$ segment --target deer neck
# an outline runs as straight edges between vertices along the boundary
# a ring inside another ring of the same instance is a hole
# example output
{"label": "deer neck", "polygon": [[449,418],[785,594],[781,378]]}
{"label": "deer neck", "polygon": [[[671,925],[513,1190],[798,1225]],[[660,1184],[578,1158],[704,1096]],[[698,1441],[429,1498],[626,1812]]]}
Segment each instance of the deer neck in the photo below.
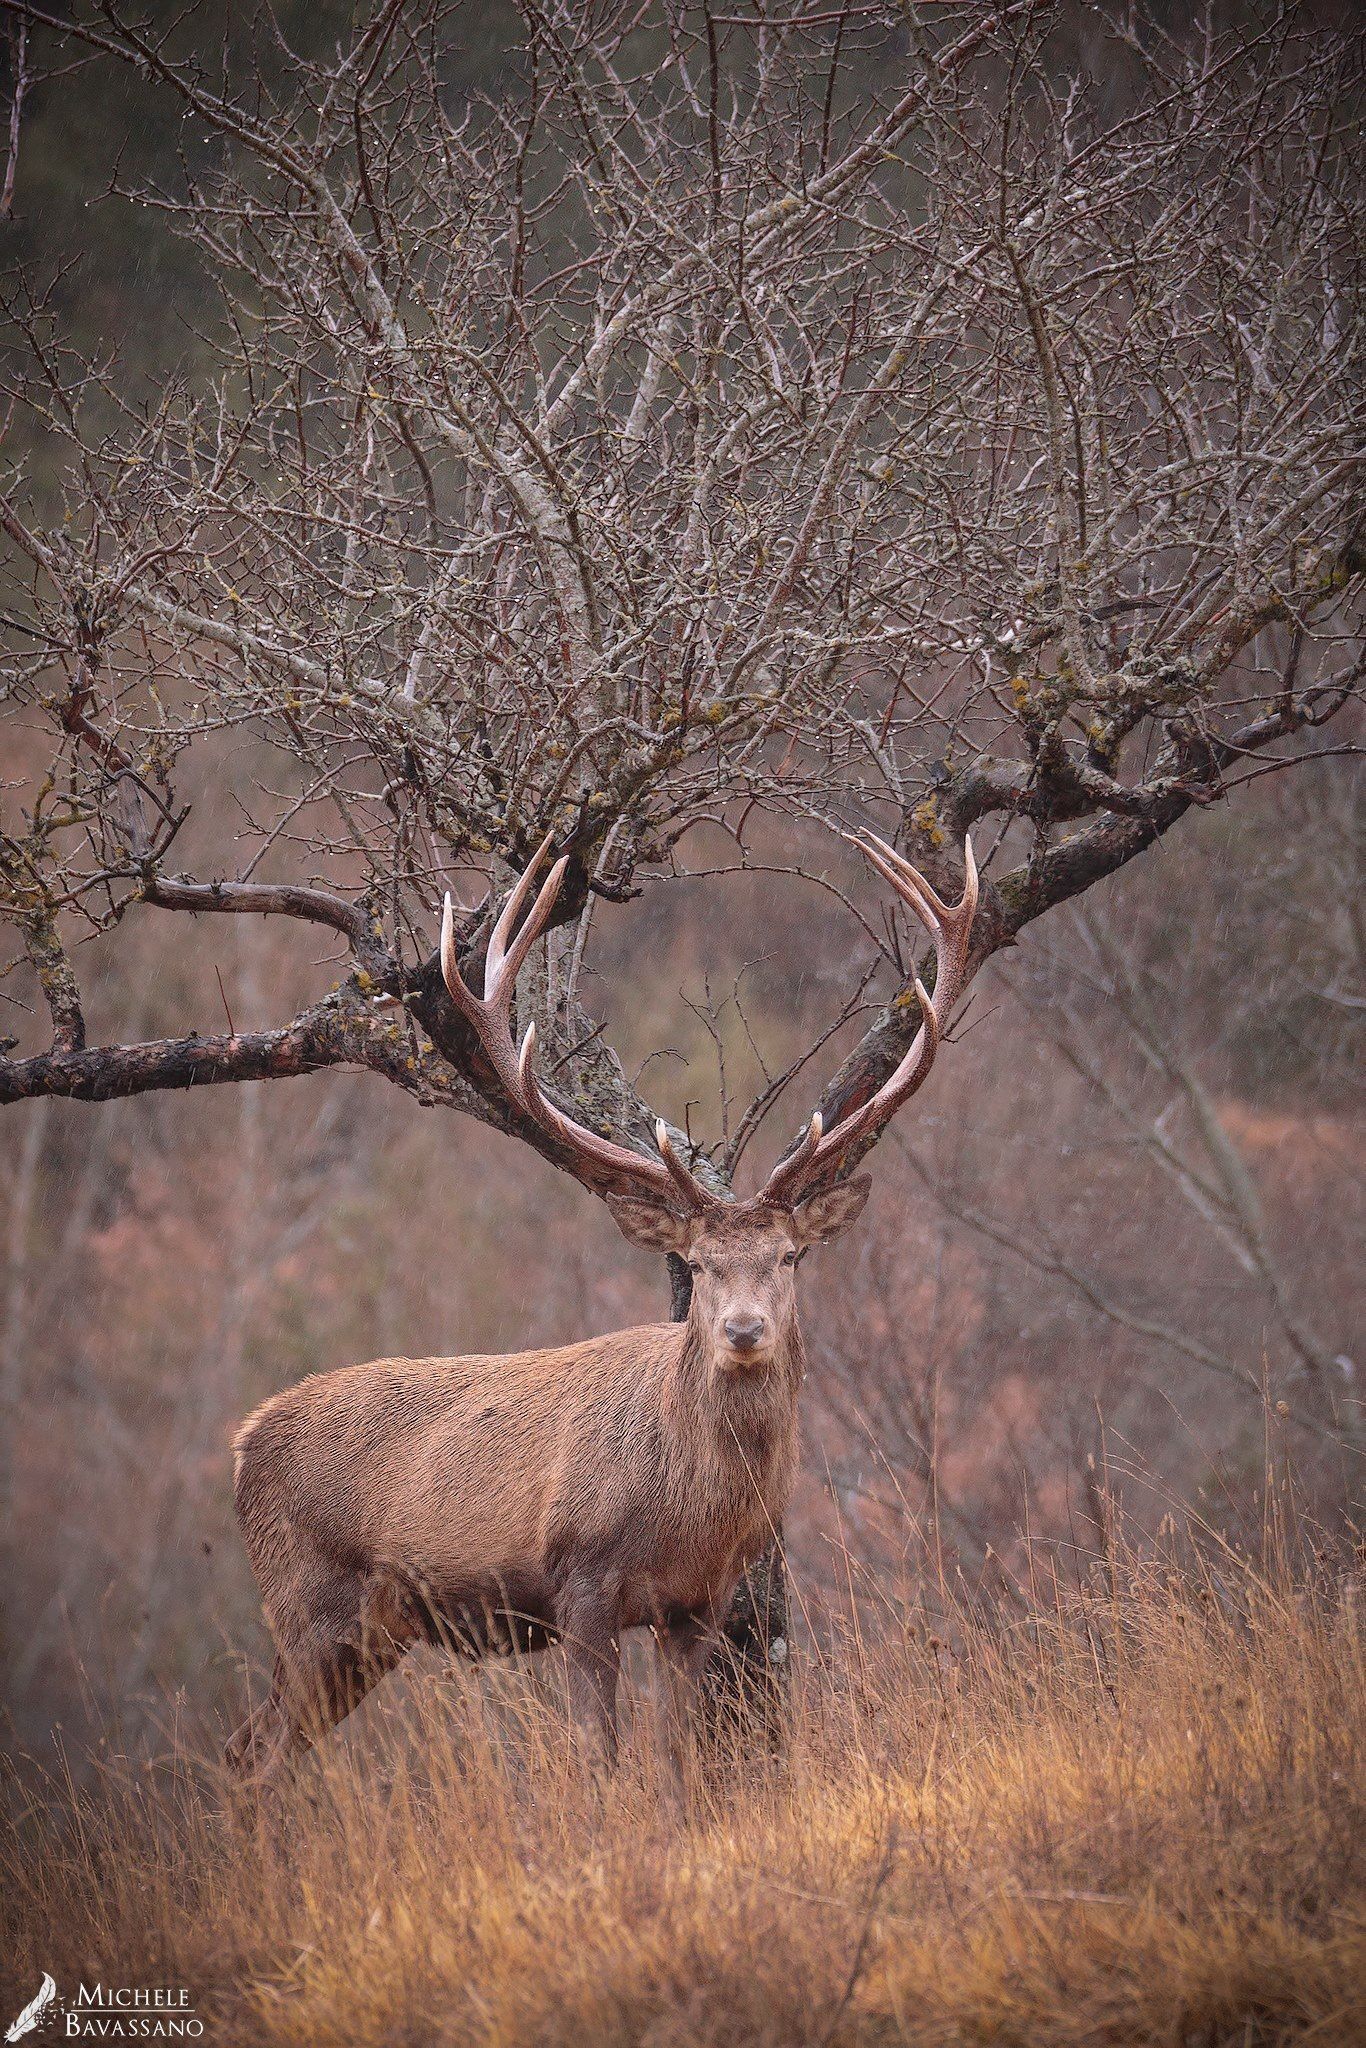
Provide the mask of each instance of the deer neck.
{"label": "deer neck", "polygon": [[711,1425],[723,1443],[735,1443],[761,1451],[768,1442],[794,1431],[798,1391],[805,1374],[805,1356],[799,1324],[795,1315],[780,1333],[774,1353],[766,1366],[753,1368],[725,1368],[717,1360],[712,1336],[691,1312],[684,1324],[677,1361],[676,1382],[682,1411]]}

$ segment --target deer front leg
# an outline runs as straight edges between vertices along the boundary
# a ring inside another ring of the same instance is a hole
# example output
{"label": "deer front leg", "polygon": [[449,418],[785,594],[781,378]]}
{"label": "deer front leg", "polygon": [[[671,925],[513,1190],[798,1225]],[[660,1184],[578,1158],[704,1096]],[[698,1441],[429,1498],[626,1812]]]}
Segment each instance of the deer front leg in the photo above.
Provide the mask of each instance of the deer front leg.
{"label": "deer front leg", "polygon": [[569,1710],[576,1733],[589,1760],[609,1766],[615,1763],[617,1754],[616,1701],[620,1660],[618,1601],[604,1588],[579,1585],[568,1588],[559,1605],[558,1627],[567,1654]]}
{"label": "deer front leg", "polygon": [[702,1676],[715,1643],[719,1624],[717,1612],[679,1614],[655,1626],[662,1686],[664,1750],[677,1781],[685,1780],[692,1736],[697,1722],[697,1699]]}

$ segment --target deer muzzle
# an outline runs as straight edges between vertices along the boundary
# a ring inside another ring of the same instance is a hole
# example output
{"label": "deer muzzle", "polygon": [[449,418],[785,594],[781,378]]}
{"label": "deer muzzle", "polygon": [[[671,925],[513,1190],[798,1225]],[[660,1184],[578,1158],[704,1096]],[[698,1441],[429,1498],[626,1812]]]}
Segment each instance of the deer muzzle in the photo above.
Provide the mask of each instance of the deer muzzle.
{"label": "deer muzzle", "polygon": [[766,1317],[757,1313],[739,1313],[727,1316],[723,1324],[723,1332],[729,1357],[728,1362],[738,1365],[750,1365],[764,1362],[772,1348],[770,1325]]}

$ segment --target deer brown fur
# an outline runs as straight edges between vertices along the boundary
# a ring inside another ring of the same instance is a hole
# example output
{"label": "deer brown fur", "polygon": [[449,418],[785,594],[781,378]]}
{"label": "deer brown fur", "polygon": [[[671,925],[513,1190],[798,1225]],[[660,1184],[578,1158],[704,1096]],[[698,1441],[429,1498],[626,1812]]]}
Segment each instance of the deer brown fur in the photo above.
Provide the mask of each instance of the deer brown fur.
{"label": "deer brown fur", "polygon": [[868,1184],[862,1179],[815,1198],[794,1213],[757,1203],[716,1210],[687,1223],[631,1201],[611,1205],[636,1241],[685,1253],[694,1269],[693,1303],[686,1322],[623,1331],[567,1347],[502,1356],[378,1361],[310,1378],[263,1404],[236,1437],[236,1507],[279,1652],[271,1693],[228,1745],[235,1767],[267,1773],[352,1708],[416,1641],[433,1640],[475,1653],[514,1644],[530,1650],[562,1638],[568,1651],[572,1714],[593,1744],[612,1754],[619,1637],[625,1628],[652,1626],[682,1691],[693,1681],[742,1571],[770,1543],[786,1506],[797,1461],[797,1397],[804,1367],[792,1272],[800,1249],[845,1227],[862,1208]]}
{"label": "deer brown fur", "polygon": [[620,1636],[630,1626],[652,1626],[664,1653],[676,1721],[743,1570],[772,1541],[788,1499],[797,1461],[797,1394],[804,1372],[794,1270],[805,1247],[835,1237],[861,1213],[869,1182],[847,1177],[849,1163],[925,1078],[966,975],[977,879],[969,845],[963,902],[946,906],[890,846],[870,838],[861,848],[935,937],[937,969],[933,1001],[916,980],[923,1027],[893,1074],[828,1132],[818,1114],[754,1200],[730,1202],[698,1181],[658,1123],[656,1159],[581,1127],[545,1096],[534,1075],[535,1026],[516,1048],[509,1023],[517,971],[549,917],[566,865],[555,863],[529,912],[526,907],[548,841],[526,868],[488,936],[482,998],[467,988],[456,961],[450,898],[441,936],[444,977],[516,1111],[549,1131],[634,1243],[687,1258],[693,1280],[688,1320],[510,1356],[377,1361],[313,1377],[265,1402],[236,1437],[235,1504],[278,1650],[270,1694],[233,1735],[226,1756],[236,1770],[267,1776],[338,1720],[419,1640],[470,1652],[565,1643],[573,1719],[593,1747],[613,1754]]}

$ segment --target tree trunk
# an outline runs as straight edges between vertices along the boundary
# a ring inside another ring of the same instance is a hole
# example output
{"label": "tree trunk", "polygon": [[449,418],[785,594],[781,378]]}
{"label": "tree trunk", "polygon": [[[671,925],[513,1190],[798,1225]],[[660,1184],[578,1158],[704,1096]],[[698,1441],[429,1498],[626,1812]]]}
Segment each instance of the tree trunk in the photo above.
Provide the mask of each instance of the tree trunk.
{"label": "tree trunk", "polygon": [[[773,1544],[754,1562],[737,1587],[718,1645],[704,1673],[701,1692],[704,1721],[709,1737],[738,1740],[745,1749],[761,1748],[774,1756],[782,1750],[784,1733],[784,1711],[790,1665],[787,1588],[780,1529]],[[685,1320],[691,1303],[691,1277],[686,1262],[675,1253],[668,1256],[672,1321]]]}

